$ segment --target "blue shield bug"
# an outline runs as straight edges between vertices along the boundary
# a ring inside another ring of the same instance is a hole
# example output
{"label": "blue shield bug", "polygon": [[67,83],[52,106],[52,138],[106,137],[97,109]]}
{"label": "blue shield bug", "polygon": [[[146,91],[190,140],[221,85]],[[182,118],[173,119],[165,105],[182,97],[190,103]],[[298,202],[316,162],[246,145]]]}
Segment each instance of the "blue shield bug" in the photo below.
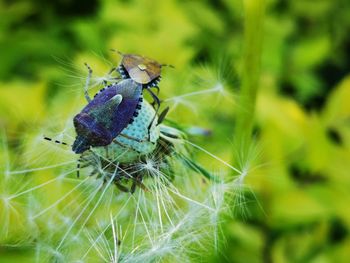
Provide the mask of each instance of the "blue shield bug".
{"label": "blue shield bug", "polygon": [[137,112],[140,107],[138,105],[142,99],[142,86],[130,79],[126,79],[109,86],[96,95],[93,99],[88,100],[88,105],[78,114],[74,118],[74,124],[77,134],[77,136],[73,144],[72,149],[75,153],[82,153],[91,147],[104,146],[109,145],[133,119],[134,116],[137,116]]}

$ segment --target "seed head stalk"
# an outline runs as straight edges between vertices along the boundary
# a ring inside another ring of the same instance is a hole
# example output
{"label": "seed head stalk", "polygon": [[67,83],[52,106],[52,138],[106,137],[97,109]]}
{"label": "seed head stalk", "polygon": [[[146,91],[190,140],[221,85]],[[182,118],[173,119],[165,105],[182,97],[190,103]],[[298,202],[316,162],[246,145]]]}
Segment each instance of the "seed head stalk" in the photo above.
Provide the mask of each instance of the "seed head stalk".
{"label": "seed head stalk", "polygon": [[235,130],[235,145],[242,155],[244,161],[248,156],[252,141],[252,135],[254,119],[256,99],[259,86],[260,68],[260,64],[262,49],[264,22],[265,0],[243,0],[244,12],[244,44],[243,59],[241,77],[241,88],[237,111],[237,124]]}

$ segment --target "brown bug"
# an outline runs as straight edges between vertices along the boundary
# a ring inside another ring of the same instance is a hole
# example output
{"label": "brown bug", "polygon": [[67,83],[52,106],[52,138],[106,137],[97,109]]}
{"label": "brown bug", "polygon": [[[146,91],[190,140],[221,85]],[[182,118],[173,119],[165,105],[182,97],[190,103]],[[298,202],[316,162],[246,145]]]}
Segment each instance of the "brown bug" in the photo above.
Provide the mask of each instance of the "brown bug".
{"label": "brown bug", "polygon": [[150,87],[157,85],[161,78],[161,68],[163,65],[154,60],[144,57],[138,55],[130,54],[123,54],[119,53],[122,55],[122,60],[118,69],[123,78],[130,78],[136,82],[140,84],[146,85]]}
{"label": "brown bug", "polygon": [[[114,69],[118,71],[123,79],[131,79],[137,83],[142,85],[143,89],[146,89],[150,94],[154,100],[152,104],[154,107],[155,103],[157,106],[156,110],[158,111],[161,102],[158,96],[159,92],[159,88],[157,85],[161,79],[161,70],[163,66],[174,67],[171,65],[165,64],[161,64],[155,60],[142,56],[134,54],[124,54],[118,51],[118,53],[122,56],[122,60],[118,68]],[[154,87],[157,91],[157,95],[150,89]]]}

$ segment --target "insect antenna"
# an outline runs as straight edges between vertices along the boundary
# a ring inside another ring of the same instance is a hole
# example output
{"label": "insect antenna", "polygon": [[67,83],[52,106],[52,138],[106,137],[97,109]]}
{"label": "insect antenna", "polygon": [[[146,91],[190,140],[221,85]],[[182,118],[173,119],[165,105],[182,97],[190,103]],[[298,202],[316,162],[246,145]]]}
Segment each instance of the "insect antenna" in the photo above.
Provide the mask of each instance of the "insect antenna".
{"label": "insect antenna", "polygon": [[117,52],[119,55],[124,56],[124,55],[121,51],[113,49],[110,49],[110,51],[115,52]]}
{"label": "insect antenna", "polygon": [[65,142],[53,139],[49,137],[44,136],[43,139],[47,140],[48,141],[54,142],[54,143],[68,146],[69,145]]}
{"label": "insect antenna", "polygon": [[161,64],[161,67],[166,67],[175,68],[175,66],[170,64]]}
{"label": "insect antenna", "polygon": [[[68,146],[70,145],[65,142],[53,139],[49,137],[44,136],[43,139],[44,139],[48,141],[53,142],[57,144]],[[82,157],[80,157],[77,161],[76,170],[77,168],[77,178],[81,177],[80,176],[80,171],[81,167]]]}
{"label": "insect antenna", "polygon": [[76,170],[77,168],[77,172],[76,175],[78,179],[80,176],[80,171],[82,158],[80,157],[77,161]]}

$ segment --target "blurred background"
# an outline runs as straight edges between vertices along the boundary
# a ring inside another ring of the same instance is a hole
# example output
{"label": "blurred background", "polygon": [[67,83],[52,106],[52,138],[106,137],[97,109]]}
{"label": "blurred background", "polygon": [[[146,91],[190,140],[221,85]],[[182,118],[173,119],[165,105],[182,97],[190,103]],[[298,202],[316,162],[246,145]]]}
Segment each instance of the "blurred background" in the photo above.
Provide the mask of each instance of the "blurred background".
{"label": "blurred background", "polygon": [[[74,111],[83,105],[82,87],[87,73],[83,63],[88,62],[96,76],[101,76],[120,61],[120,56],[113,49],[126,53],[141,54],[161,62],[174,65],[176,69],[166,68],[160,85],[162,98],[215,88],[219,83],[228,92],[221,96],[210,93],[189,98],[192,108],[179,105],[176,111],[170,113],[169,118],[186,127],[202,127],[211,131],[211,136],[193,136],[192,140],[226,161],[232,161],[236,153],[233,144],[235,120],[235,100],[239,93],[243,43],[244,9],[241,1],[219,0],[186,1],[174,0],[161,1],[66,0],[0,0],[0,115],[1,139],[0,162],[1,170],[43,165],[53,156],[41,156],[36,147],[38,138],[44,134],[55,136],[70,121]],[[254,133],[257,143],[255,168],[244,183],[252,190],[244,193],[245,203],[235,213],[234,219],[228,218],[221,227],[225,237],[225,243],[208,261],[219,262],[349,262],[350,254],[350,102],[350,2],[346,0],[267,0],[261,72]],[[18,238],[16,231],[13,236],[0,237],[0,262],[34,262],[35,256],[31,247],[35,240],[14,246]],[[219,164],[208,161],[199,153],[197,159],[213,170],[223,169]],[[0,197],[8,187],[1,178]],[[0,228],[5,228],[4,222],[8,219],[1,213]],[[10,228],[17,228],[15,220]],[[18,231],[24,231],[25,223]]]}

